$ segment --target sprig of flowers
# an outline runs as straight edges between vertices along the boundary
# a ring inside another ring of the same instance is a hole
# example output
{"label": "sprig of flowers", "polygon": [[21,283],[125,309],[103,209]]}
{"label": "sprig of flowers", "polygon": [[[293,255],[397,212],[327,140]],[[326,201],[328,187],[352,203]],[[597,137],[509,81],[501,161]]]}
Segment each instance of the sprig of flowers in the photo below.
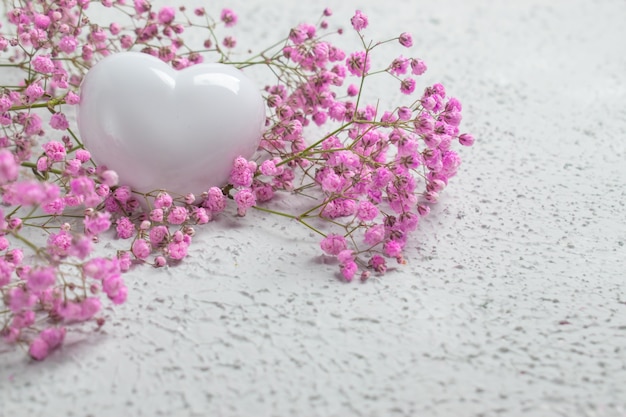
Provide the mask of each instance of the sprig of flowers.
{"label": "sprig of flowers", "polygon": [[[417,78],[427,70],[422,59],[399,56],[382,68],[372,68],[372,56],[377,49],[397,44],[406,49],[413,47],[413,37],[407,32],[378,43],[367,38],[368,16],[357,10],[350,22],[362,48],[348,53],[329,41],[331,9],[325,9],[317,24],[302,23],[291,29],[284,39],[239,61],[236,51],[237,40],[230,31],[238,22],[238,15],[225,8],[215,20],[202,8],[191,10],[166,6],[154,11],[149,1],[103,0],[95,4],[87,0],[19,2],[7,12],[8,27],[0,36],[0,65],[18,84],[0,86],[0,191],[4,208],[0,212],[0,334],[5,342],[26,346],[31,357],[41,360],[63,343],[68,326],[83,323],[105,324],[102,303],[123,304],[128,292],[121,275],[135,264],[174,265],[187,257],[197,227],[210,221],[232,204],[239,217],[254,209],[287,217],[318,233],[322,254],[336,258],[341,277],[348,281],[386,272],[389,260],[405,263],[404,250],[410,237],[458,170],[461,160],[454,146],[474,144],[473,135],[459,131],[462,103],[447,94],[441,83],[430,86],[416,96]],[[262,89],[268,112],[261,144],[253,160],[235,159],[228,184],[209,184],[202,195],[173,195],[161,189],[143,195],[120,183],[116,173],[94,163],[65,113],[79,102],[78,85],[89,68],[110,53],[133,50],[151,54],[179,70],[206,61],[219,61],[245,70],[253,66],[268,69],[272,81]],[[366,101],[366,87],[372,77],[387,76],[407,98],[407,104],[385,109]],[[272,205],[275,195],[282,192],[312,203],[299,212],[283,212]],[[92,6],[114,9],[121,19],[103,27],[90,22],[89,13]],[[95,255],[94,246],[100,239],[111,239],[112,233],[127,246],[106,258]],[[191,29],[205,31],[203,47],[193,47],[184,36]]]}

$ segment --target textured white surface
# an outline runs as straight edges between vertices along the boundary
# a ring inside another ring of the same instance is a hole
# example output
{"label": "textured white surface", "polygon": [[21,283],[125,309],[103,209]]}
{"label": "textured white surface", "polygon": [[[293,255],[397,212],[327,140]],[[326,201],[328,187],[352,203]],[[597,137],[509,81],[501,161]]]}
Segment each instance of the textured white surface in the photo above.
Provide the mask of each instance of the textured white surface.
{"label": "textured white surface", "polygon": [[[515,2],[448,0],[434,2],[423,1],[341,2],[332,21],[345,23],[357,6],[371,17],[370,35],[380,39],[408,29],[415,35],[414,53],[430,64],[422,85],[439,80],[464,103],[464,127],[478,136],[476,147],[463,150],[465,162],[433,215],[423,223],[407,254],[410,263],[380,279],[346,285],[334,277],[336,268],[318,256],[316,237],[286,220],[255,213],[241,220],[227,214],[199,232],[190,257],[182,266],[162,270],[138,269],[126,276],[131,290],[127,306],[112,312],[102,334],[90,333],[77,337],[43,363],[31,363],[22,352],[0,350],[0,416],[210,416],[626,416],[626,292],[624,286],[626,266],[626,144],[626,53],[626,4],[621,0],[520,0]],[[241,45],[258,38],[262,46],[308,16],[315,17],[323,5],[299,5],[285,0],[250,4],[240,1],[231,4],[240,14],[239,36]],[[371,95],[391,99],[385,85],[372,83]]]}

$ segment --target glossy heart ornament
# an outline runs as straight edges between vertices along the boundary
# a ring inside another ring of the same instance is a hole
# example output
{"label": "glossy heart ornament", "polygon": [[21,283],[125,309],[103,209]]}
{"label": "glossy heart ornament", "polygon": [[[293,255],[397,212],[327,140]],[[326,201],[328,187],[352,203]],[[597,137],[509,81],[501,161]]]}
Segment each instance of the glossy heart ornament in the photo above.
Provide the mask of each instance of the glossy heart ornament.
{"label": "glossy heart ornament", "polygon": [[258,147],[265,118],[265,107],[258,87],[238,69],[224,64],[201,64],[177,71],[156,58],[143,53],[125,52],[107,57],[90,69],[80,87],[80,102],[77,113],[78,126],[82,140],[96,162],[116,171],[122,185],[128,185],[137,191],[146,192],[162,189],[181,195],[191,192],[198,195],[212,186],[222,186],[227,182],[234,159],[240,155],[249,159]]}

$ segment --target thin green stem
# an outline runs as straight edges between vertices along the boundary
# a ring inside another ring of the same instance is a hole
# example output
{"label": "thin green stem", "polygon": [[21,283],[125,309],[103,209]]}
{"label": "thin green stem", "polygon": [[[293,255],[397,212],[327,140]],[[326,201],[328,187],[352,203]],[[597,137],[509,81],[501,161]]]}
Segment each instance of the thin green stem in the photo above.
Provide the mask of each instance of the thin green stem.
{"label": "thin green stem", "polygon": [[296,159],[301,157],[307,153],[307,152],[316,147],[320,144],[325,140],[334,135],[344,130],[355,122],[351,121],[336,129],[332,132],[326,135],[303,150],[292,156],[288,158],[281,161],[280,163],[276,164],[276,166],[280,166],[288,163]]}
{"label": "thin green stem", "polygon": [[40,249],[27,239],[20,235],[14,232],[11,235],[25,244],[35,252],[35,254],[39,255],[40,253]]}
{"label": "thin green stem", "polygon": [[[26,161],[25,161],[21,163],[21,166],[34,169],[37,169],[37,164],[32,162]],[[59,170],[55,169],[48,169],[47,172],[53,173],[59,175],[63,175],[63,172]]]}
{"label": "thin green stem", "polygon": [[257,206],[252,206],[254,209],[272,214],[281,216],[289,218],[297,221],[318,234],[326,238],[326,234],[325,234],[300,218],[301,217],[282,212]]}

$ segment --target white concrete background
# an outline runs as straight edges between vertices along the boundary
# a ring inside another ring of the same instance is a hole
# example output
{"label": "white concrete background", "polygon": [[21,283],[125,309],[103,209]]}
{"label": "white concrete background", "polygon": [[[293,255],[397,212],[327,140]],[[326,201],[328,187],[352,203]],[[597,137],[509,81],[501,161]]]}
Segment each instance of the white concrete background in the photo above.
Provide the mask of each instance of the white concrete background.
{"label": "white concrete background", "polygon": [[[413,32],[416,44],[411,52],[426,60],[430,68],[421,85],[441,80],[464,104],[464,127],[478,137],[475,148],[463,149],[464,164],[432,216],[421,225],[407,252],[408,264],[382,278],[348,285],[337,280],[335,267],[319,257],[316,238],[294,223],[257,213],[240,220],[229,213],[202,230],[187,261],[182,266],[161,270],[140,267],[126,276],[131,291],[127,305],[109,313],[110,320],[101,333],[74,334],[66,346],[43,363],[32,363],[21,351],[0,347],[0,416],[545,416],[626,416],[626,260],[626,163],[626,3],[622,0],[522,0],[506,2],[492,0],[394,1],[341,2],[332,21],[344,26],[357,6],[372,18],[367,34],[381,39],[405,30]],[[240,0],[228,4],[240,12],[239,43],[265,45],[302,20],[314,20],[325,4],[298,4],[284,0],[251,3]],[[372,96],[394,106],[387,84],[370,84]]]}

